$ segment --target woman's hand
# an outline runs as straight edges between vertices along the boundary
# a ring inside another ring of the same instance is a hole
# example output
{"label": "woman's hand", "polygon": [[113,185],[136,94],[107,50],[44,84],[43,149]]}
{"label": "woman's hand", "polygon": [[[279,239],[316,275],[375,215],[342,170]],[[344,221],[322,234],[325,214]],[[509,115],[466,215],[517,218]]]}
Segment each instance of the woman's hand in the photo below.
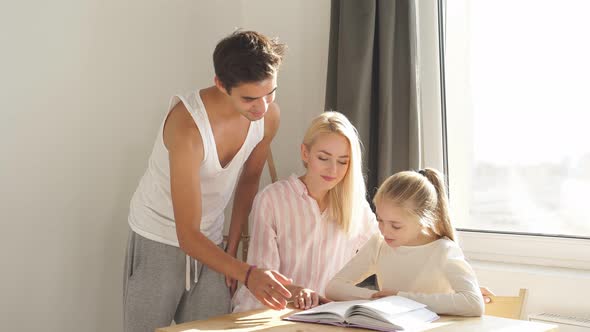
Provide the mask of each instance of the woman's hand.
{"label": "woman's hand", "polygon": [[295,286],[290,289],[293,296],[292,298],[294,307],[298,309],[307,309],[312,308],[325,303],[331,302],[331,300],[321,296],[316,292],[310,289],[305,288],[297,286]]}
{"label": "woman's hand", "polygon": [[389,296],[397,295],[398,293],[398,291],[394,290],[389,290],[385,289],[377,292],[371,295],[372,300],[373,299],[377,299]]}

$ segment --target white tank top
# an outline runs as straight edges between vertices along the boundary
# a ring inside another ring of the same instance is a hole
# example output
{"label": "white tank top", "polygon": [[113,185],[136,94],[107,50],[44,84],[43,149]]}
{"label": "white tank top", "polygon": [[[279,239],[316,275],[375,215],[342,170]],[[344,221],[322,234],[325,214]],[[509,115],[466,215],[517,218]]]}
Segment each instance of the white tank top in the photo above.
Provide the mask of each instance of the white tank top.
{"label": "white tank top", "polygon": [[[200,132],[203,144],[204,154],[200,169],[202,214],[200,228],[201,232],[217,245],[223,241],[224,211],[234,190],[243,165],[256,145],[261,141],[264,135],[264,118],[257,121],[251,122],[245,141],[235,156],[225,168],[221,167],[211,126],[205,108],[198,91],[182,96],[178,95],[171,98],[168,113],[178,102],[182,102],[191,115]],[[128,221],[132,230],[138,234],[151,240],[178,247],[178,242],[174,218],[170,189],[170,176],[168,152],[163,141],[163,132],[164,120],[161,125],[148,163],[148,167],[139,184],[131,200]]]}

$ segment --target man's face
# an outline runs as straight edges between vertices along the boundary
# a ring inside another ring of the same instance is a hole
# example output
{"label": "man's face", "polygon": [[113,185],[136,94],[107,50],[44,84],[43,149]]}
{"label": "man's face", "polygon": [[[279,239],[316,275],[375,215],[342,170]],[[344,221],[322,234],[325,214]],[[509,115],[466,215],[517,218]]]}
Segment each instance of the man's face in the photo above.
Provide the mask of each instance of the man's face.
{"label": "man's face", "polygon": [[232,88],[230,94],[228,94],[234,107],[238,112],[251,121],[254,121],[262,119],[267,111],[269,106],[274,100],[277,87],[276,81],[276,75],[274,75],[267,79],[257,82],[242,83]]}

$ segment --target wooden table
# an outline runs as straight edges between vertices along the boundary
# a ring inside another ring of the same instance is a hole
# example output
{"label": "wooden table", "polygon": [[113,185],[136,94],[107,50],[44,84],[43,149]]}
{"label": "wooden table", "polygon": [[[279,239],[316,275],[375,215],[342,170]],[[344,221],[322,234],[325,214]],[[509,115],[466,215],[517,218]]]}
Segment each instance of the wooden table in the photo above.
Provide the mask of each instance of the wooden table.
{"label": "wooden table", "polygon": [[[191,322],[159,329],[155,332],[186,332],[231,330],[235,332],[242,331],[272,331],[299,332],[318,331],[337,332],[370,331],[362,329],[337,327],[326,325],[284,321],[282,319],[299,310],[293,309],[285,309],[281,311],[276,311],[268,309],[258,310],[220,316],[204,320]],[[440,319],[427,325],[427,327],[418,331],[453,332],[457,331],[482,332],[492,331],[515,332],[541,332],[558,331],[558,326],[541,323],[488,316],[473,318],[450,316],[441,316]]]}

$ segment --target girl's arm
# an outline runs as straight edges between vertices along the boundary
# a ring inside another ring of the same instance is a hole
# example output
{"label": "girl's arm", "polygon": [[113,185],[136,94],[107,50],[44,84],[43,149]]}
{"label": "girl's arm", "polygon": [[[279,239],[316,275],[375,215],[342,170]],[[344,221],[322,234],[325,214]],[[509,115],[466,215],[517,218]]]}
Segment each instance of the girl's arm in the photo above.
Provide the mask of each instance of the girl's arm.
{"label": "girl's arm", "polygon": [[326,290],[326,297],[332,300],[345,300],[368,299],[377,291],[355,286],[360,282],[376,272],[375,267],[376,258],[377,258],[380,246],[380,234],[375,234],[345,266],[342,270],[338,272],[328,284]]}
{"label": "girl's arm", "polygon": [[462,251],[454,242],[448,249],[443,269],[444,273],[454,292],[449,294],[429,294],[405,292],[400,291],[397,295],[405,297],[427,305],[432,310],[439,314],[444,314],[466,316],[479,316],[483,315],[484,309],[484,304],[482,295],[474,272],[472,268],[466,261]]}

